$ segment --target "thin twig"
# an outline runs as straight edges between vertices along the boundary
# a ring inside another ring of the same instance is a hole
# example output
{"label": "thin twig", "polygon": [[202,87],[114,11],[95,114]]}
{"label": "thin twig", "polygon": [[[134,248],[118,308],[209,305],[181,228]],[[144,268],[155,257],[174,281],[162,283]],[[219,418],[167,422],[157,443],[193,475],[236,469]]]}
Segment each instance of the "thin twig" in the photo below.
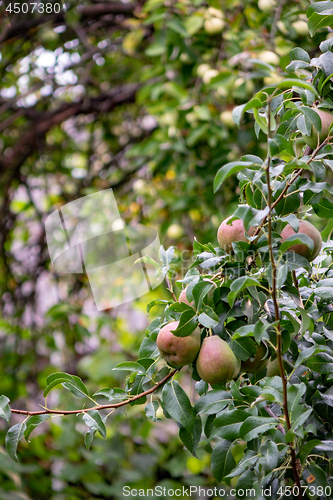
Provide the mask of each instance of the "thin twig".
{"label": "thin twig", "polygon": [[[272,417],[278,419],[276,420],[280,420],[278,418],[267,404],[264,408],[267,414]],[[277,424],[277,429],[283,434],[285,435],[285,430],[281,424],[279,424],[278,426]]]}

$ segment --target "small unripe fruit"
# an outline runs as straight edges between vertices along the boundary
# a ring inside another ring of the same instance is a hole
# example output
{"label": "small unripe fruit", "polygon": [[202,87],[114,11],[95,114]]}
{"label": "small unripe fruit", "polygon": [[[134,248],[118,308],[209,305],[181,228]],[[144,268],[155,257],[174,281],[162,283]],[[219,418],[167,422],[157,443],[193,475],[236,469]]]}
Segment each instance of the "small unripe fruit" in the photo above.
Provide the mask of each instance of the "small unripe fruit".
{"label": "small unripe fruit", "polygon": [[193,362],[196,358],[200,348],[201,340],[201,333],[199,328],[196,328],[191,335],[184,337],[177,337],[172,332],[178,327],[179,321],[173,321],[163,327],[158,334],[156,342],[161,355],[167,363],[169,365],[174,368],[180,368]]}
{"label": "small unripe fruit", "polygon": [[241,364],[239,359],[235,356],[228,343],[223,340],[218,336],[212,336],[204,338],[197,360],[196,365],[197,371],[202,380],[210,384],[217,384],[234,379],[239,373]]}
{"label": "small unripe fruit", "polygon": [[292,25],[295,30],[297,34],[303,36],[308,35],[309,31],[308,30],[308,25],[306,21],[302,20],[298,20],[293,23],[292,24]]}
{"label": "small unripe fruit", "polygon": [[167,232],[167,236],[172,239],[179,239],[182,235],[183,237],[184,232],[183,227],[178,224],[171,224],[168,229]]}
{"label": "small unripe fruit", "polygon": [[241,360],[241,371],[252,374],[259,373],[266,368],[269,362],[270,357],[266,357],[269,353],[266,345],[262,342],[258,347],[255,355],[253,360],[251,362],[251,358],[245,361]]}
{"label": "small unripe fruit", "polygon": [[223,20],[219,18],[215,17],[208,19],[204,22],[204,28],[206,32],[213,35],[222,32],[223,28],[225,24]]}
{"label": "small unripe fruit", "polygon": [[[322,244],[322,240],[320,232],[309,222],[305,220],[300,220],[298,233],[304,234],[308,236],[313,240],[314,246],[312,251],[307,245],[300,243],[301,244],[296,244],[289,248],[289,251],[294,251],[295,253],[304,257],[309,261],[314,260],[320,252]],[[281,232],[282,242],[292,235],[297,234],[288,223]]]}
{"label": "small unripe fruit", "polygon": [[[313,108],[313,109],[319,116],[321,120],[321,130],[320,135],[316,130],[312,124],[311,131],[311,135],[309,136],[304,135],[303,138],[307,145],[314,149],[326,139],[329,133],[330,126],[333,122],[333,114],[330,112],[322,110],[323,109]],[[319,142],[317,141],[319,136]]]}
{"label": "small unripe fruit", "polygon": [[211,80],[219,74],[219,71],[215,69],[211,69],[207,71],[206,71],[203,76],[203,81],[205,84],[209,84]]}
{"label": "small unripe fruit", "polygon": [[232,112],[232,110],[225,110],[220,114],[220,118],[222,122],[223,123],[227,126],[231,128],[235,127],[235,123],[233,119]]}
{"label": "small unripe fruit", "polygon": [[257,58],[264,62],[268,63],[269,64],[278,65],[280,60],[279,56],[275,53],[271,51],[265,50],[258,54]]}
{"label": "small unripe fruit", "polygon": [[224,16],[222,11],[213,7],[209,7],[206,12],[206,16],[209,17],[213,17],[223,19]]}
{"label": "small unripe fruit", "polygon": [[[280,371],[279,367],[278,358],[276,358],[272,361],[270,360],[267,366],[267,377],[280,376]],[[284,369],[288,374],[292,372],[293,368],[293,366],[289,361],[283,360],[283,365]]]}
{"label": "small unripe fruit", "polygon": [[208,64],[203,63],[198,66],[196,72],[198,77],[203,77],[203,76],[207,71],[211,69],[210,65]]}
{"label": "small unripe fruit", "polygon": [[276,1],[274,0],[259,0],[258,2],[258,6],[261,11],[266,12],[271,12],[275,7],[276,9]]}
{"label": "small unripe fruit", "polygon": [[[218,242],[220,247],[227,253],[233,253],[232,242],[242,241],[247,242],[248,240],[245,234],[244,222],[240,219],[236,219],[230,224],[227,223],[232,217],[232,215],[222,222],[218,229],[217,236]],[[254,236],[255,228],[251,226],[248,231],[249,236]]]}

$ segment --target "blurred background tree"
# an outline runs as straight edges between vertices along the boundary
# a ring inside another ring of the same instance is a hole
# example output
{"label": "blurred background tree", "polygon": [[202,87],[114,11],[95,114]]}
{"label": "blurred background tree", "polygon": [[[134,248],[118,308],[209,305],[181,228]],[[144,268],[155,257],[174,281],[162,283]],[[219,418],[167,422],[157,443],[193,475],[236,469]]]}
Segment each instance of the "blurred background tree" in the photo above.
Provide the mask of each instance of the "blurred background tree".
{"label": "blurred background tree", "polygon": [[[29,17],[22,23],[10,23],[1,0],[0,58],[0,215],[0,376],[2,392],[18,407],[38,410],[47,374],[58,370],[80,375],[91,389],[124,383],[124,376],[110,370],[121,360],[134,359],[148,323],[155,315],[146,316],[146,304],[155,297],[169,296],[164,286],[134,302],[98,314],[86,275],[57,275],[50,264],[45,238],[44,221],[53,210],[79,197],[113,187],[122,218],[129,223],[142,223],[157,229],[164,246],[175,245],[181,274],[189,267],[193,239],[216,242],[216,231],[221,221],[236,208],[239,195],[233,178],[220,193],[213,195],[212,179],[220,166],[247,153],[262,155],[267,145],[255,136],[251,122],[237,129],[231,115],[233,107],[248,100],[261,86],[283,80],[291,49],[299,45],[315,57],[322,34],[309,38],[306,21],[307,1],[251,0],[143,0],[122,2],[93,0],[85,1],[39,25]],[[20,445],[20,464],[16,464],[0,449],[0,499],[64,500],[122,498],[122,486],[140,487],[215,484],[209,469],[209,456],[201,449],[199,458],[192,457],[179,442],[177,425],[159,415],[163,422],[151,423],[138,405],[110,417],[107,440],[96,439],[90,452],[84,448],[83,435],[86,429],[73,418],[53,419],[32,435],[31,443]],[[72,398],[58,390],[50,404],[71,409]],[[4,424],[2,420],[0,442],[4,442]],[[184,386],[190,383],[185,374],[182,378]]]}

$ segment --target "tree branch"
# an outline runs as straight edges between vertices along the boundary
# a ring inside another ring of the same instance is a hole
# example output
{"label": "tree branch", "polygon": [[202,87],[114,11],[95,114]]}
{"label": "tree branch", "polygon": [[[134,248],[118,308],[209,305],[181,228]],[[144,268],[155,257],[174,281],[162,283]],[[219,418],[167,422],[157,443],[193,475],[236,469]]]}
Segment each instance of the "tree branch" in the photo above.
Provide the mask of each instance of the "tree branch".
{"label": "tree branch", "polygon": [[70,410],[66,411],[56,410],[47,409],[39,411],[31,411],[15,409],[11,409],[12,413],[25,415],[29,416],[49,414],[62,415],[81,414],[86,413],[93,410],[101,410],[114,408],[115,409],[126,405],[141,398],[153,393],[156,391],[177,373],[178,369],[175,369],[172,371],[159,382],[150,389],[121,402],[117,403],[102,405],[98,405],[93,407],[80,409],[76,410]]}

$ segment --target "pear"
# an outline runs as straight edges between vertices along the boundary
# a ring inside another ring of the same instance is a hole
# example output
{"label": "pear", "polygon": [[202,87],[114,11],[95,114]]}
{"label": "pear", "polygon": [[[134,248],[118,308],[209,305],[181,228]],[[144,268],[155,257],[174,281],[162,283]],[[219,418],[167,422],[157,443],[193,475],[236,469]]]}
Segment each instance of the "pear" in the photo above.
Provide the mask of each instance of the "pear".
{"label": "pear", "polygon": [[[309,222],[305,220],[300,220],[298,233],[304,234],[308,236],[313,240],[314,246],[312,251],[307,245],[303,244],[296,244],[289,248],[289,251],[293,251],[298,254],[306,258],[309,262],[315,259],[320,252],[322,245],[322,240],[320,232]],[[293,229],[290,224],[287,224],[281,232],[282,242],[292,235],[297,234]]]}
{"label": "pear", "polygon": [[218,384],[235,378],[238,374],[240,370],[241,364],[240,360],[235,356],[228,343],[223,340],[218,336],[211,336],[204,339],[196,362],[197,371],[202,380],[211,384]]}
{"label": "pear", "polygon": [[[239,219],[235,219],[230,225],[228,222],[232,216],[230,216],[224,220],[218,228],[217,237],[219,245],[226,253],[233,253],[232,242],[242,241],[247,242],[248,240],[245,234],[245,230],[243,220]],[[249,236],[254,236],[255,228],[251,226],[248,231]]]}
{"label": "pear", "polygon": [[199,328],[197,327],[191,335],[184,337],[177,337],[172,332],[178,327],[179,321],[172,321],[163,327],[158,334],[156,342],[161,355],[167,363],[169,365],[174,368],[180,368],[193,362],[196,358],[200,348],[201,342],[201,333]]}

